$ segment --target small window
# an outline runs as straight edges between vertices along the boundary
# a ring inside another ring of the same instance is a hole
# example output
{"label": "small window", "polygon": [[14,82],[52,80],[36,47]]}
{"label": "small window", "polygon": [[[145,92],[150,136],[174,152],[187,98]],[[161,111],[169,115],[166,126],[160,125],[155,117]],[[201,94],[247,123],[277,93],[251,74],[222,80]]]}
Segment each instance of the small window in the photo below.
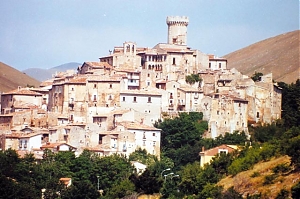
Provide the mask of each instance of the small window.
{"label": "small window", "polygon": [[256,117],[259,118],[259,112],[257,112]]}
{"label": "small window", "polygon": [[176,61],[174,57],[173,60],[173,65],[176,65]]}
{"label": "small window", "polygon": [[137,102],[136,97],[134,97],[133,100],[133,102]]}
{"label": "small window", "polygon": [[98,85],[94,84],[94,88],[97,88],[97,86]]}
{"label": "small window", "polygon": [[219,63],[219,68],[221,68],[221,63]]}
{"label": "small window", "polygon": [[211,63],[209,63],[209,68],[211,68]]}
{"label": "small window", "polygon": [[151,103],[151,97],[148,97],[148,103]]}
{"label": "small window", "polygon": [[93,100],[96,101],[97,99],[95,94]]}
{"label": "small window", "polygon": [[109,88],[112,89],[112,84],[111,85],[110,83]]}
{"label": "small window", "polygon": [[153,133],[153,136],[155,136],[155,133]]}
{"label": "small window", "polygon": [[125,97],[123,97],[123,101],[125,102]]}
{"label": "small window", "polygon": [[148,72],[147,76],[150,77],[150,74]]}
{"label": "small window", "polygon": [[72,86],[71,90],[74,91],[74,88]]}

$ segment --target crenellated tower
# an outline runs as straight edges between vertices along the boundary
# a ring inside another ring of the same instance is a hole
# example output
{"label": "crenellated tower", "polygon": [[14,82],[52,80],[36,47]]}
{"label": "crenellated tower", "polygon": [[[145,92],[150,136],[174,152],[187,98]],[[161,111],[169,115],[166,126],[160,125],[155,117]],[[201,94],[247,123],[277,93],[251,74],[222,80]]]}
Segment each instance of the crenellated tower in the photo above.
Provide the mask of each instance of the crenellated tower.
{"label": "crenellated tower", "polygon": [[171,44],[183,45],[187,45],[187,28],[189,21],[188,17],[184,16],[168,16],[166,20],[166,22],[168,26],[168,43]]}

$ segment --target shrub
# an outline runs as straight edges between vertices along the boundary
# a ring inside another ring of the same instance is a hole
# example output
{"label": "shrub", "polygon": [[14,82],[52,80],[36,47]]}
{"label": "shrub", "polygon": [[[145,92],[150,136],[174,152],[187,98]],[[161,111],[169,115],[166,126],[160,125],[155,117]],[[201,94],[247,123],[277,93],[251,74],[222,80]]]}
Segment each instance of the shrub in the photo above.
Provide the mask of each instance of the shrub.
{"label": "shrub", "polygon": [[254,172],[250,177],[254,178],[260,176],[260,173],[258,172]]}
{"label": "shrub", "polygon": [[275,199],[285,199],[289,197],[289,191],[288,191],[285,189],[281,189],[279,193],[278,194]]}
{"label": "shrub", "polygon": [[266,185],[273,184],[275,179],[277,178],[277,175],[275,174],[270,174],[272,175],[268,175],[264,177],[264,180],[263,185]]}
{"label": "shrub", "polygon": [[279,164],[273,168],[272,167],[272,171],[276,174],[281,173],[285,173],[290,171],[291,170],[290,165],[287,164],[289,163],[281,163],[283,164]]}

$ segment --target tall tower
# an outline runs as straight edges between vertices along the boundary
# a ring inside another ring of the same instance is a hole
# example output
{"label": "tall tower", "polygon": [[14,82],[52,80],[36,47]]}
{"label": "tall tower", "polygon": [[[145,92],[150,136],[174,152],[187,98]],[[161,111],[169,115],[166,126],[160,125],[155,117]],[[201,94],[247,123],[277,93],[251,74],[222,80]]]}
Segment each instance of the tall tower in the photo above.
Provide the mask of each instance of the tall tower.
{"label": "tall tower", "polygon": [[168,26],[168,44],[187,45],[187,28],[189,21],[188,17],[184,16],[168,16],[166,20],[166,22]]}

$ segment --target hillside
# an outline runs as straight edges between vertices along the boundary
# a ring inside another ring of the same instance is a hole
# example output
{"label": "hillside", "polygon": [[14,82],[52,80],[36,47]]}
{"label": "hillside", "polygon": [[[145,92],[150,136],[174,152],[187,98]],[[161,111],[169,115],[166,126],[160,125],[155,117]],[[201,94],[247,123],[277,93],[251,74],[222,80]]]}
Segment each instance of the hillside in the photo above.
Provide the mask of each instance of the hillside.
{"label": "hillside", "polygon": [[228,61],[228,69],[234,68],[246,75],[251,76],[253,75],[255,71],[265,74],[272,72],[275,81],[282,81],[286,83],[291,83],[296,81],[300,76],[300,65],[299,61],[300,53],[300,42],[299,38],[300,30],[294,31],[279,35],[256,43],[242,49],[236,51],[224,56]]}
{"label": "hillside", "polygon": [[5,92],[18,88],[18,86],[20,86],[24,87],[28,85],[32,86],[39,87],[40,82],[37,80],[13,68],[1,62],[0,63],[0,92]]}
{"label": "hillside", "polygon": [[72,62],[64,64],[55,67],[49,68],[51,69],[34,68],[30,68],[23,71],[23,73],[25,73],[31,77],[36,79],[40,81],[44,81],[52,78],[52,75],[56,73],[57,72],[62,72],[67,70],[72,69],[76,70],[80,63]]}
{"label": "hillside", "polygon": [[275,198],[281,189],[285,189],[290,191],[292,186],[299,181],[300,177],[300,173],[293,171],[288,173],[278,174],[271,184],[264,184],[265,178],[272,175],[272,169],[277,165],[286,163],[290,164],[290,158],[287,156],[281,156],[281,157],[273,159],[269,161],[257,163],[252,169],[239,173],[235,176],[229,176],[221,180],[218,184],[224,187],[225,190],[233,186],[236,191],[237,191],[245,197],[249,194],[251,195],[260,193],[264,196],[268,196],[268,198]]}

